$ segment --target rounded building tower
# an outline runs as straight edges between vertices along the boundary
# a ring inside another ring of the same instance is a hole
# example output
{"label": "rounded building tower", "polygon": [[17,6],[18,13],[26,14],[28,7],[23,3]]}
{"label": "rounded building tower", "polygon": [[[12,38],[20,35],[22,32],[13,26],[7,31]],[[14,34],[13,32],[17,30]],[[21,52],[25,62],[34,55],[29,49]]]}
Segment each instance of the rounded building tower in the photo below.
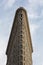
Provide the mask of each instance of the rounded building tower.
{"label": "rounded building tower", "polygon": [[27,15],[26,10],[22,7],[21,7],[17,9],[14,20],[11,32],[10,37],[8,42],[7,51],[6,49],[7,60],[7,64],[5,65],[32,65],[32,53],[33,51],[31,39],[29,26],[28,23]]}

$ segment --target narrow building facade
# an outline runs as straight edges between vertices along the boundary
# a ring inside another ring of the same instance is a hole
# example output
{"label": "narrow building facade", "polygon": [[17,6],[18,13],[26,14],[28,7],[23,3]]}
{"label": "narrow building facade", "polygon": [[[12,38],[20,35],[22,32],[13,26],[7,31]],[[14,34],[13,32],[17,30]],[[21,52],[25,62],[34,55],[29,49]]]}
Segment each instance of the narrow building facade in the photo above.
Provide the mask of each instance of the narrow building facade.
{"label": "narrow building facade", "polygon": [[29,25],[28,24],[28,20],[26,10],[22,7],[21,7],[17,9],[16,12],[13,24],[10,36],[8,43],[7,50],[6,49],[7,60],[7,64],[5,65],[32,65],[32,53],[33,51],[31,38]]}

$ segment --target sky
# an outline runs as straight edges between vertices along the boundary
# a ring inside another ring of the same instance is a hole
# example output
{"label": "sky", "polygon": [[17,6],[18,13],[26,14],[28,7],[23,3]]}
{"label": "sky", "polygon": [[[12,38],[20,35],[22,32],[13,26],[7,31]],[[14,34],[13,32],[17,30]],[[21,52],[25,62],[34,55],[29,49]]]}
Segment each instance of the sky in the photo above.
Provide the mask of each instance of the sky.
{"label": "sky", "polygon": [[30,26],[30,30],[32,42],[33,49],[32,58],[33,65],[43,65],[43,0],[0,0],[0,65],[6,65],[7,59],[6,53],[6,49],[7,47],[10,34],[13,22],[16,10],[18,9],[16,8],[23,7],[26,9],[29,23]]}

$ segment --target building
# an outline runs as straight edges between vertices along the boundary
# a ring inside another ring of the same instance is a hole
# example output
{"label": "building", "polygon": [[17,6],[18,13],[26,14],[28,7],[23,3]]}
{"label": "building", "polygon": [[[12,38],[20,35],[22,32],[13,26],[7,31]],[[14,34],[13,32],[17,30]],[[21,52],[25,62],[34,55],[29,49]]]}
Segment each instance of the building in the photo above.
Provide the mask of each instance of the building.
{"label": "building", "polygon": [[32,53],[33,51],[31,38],[29,25],[28,24],[28,20],[26,10],[22,7],[21,7],[17,9],[14,20],[11,32],[8,44],[6,52],[7,58],[7,64],[5,65],[32,65]]}

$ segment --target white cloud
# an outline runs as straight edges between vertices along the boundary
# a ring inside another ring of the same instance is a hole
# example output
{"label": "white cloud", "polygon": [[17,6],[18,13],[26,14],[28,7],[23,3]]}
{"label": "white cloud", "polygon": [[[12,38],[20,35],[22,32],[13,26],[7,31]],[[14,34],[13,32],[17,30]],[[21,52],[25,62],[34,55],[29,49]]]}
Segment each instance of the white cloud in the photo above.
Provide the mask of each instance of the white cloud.
{"label": "white cloud", "polygon": [[[28,14],[29,18],[34,19],[36,19],[40,17],[38,14],[38,8],[36,7],[38,7],[36,3],[34,2],[30,3],[29,2],[29,7]],[[30,0],[30,2],[31,2],[31,1]]]}
{"label": "white cloud", "polygon": [[7,45],[6,41],[7,43],[7,39],[3,37],[0,36],[0,65],[6,65],[6,62],[7,58],[5,54],[6,49]]}
{"label": "white cloud", "polygon": [[[29,4],[29,14],[31,18],[40,18],[41,16],[41,12],[43,12],[41,8],[42,8],[43,4],[43,0],[28,0]],[[42,15],[43,15],[43,14],[42,13]]]}
{"label": "white cloud", "polygon": [[30,13],[29,16],[30,19],[36,19],[40,17],[41,16],[39,16],[35,13]]}
{"label": "white cloud", "polygon": [[1,4],[0,2],[0,7],[3,6],[5,10],[6,9],[11,8],[16,1],[17,0],[2,0]]}
{"label": "white cloud", "polygon": [[16,0],[7,0],[5,5],[5,9],[7,7],[9,7],[7,8],[12,7]]}
{"label": "white cloud", "polygon": [[12,7],[14,4],[16,0],[6,0],[2,1],[2,3],[0,5],[0,7],[3,6],[5,10]]}
{"label": "white cloud", "polygon": [[30,30],[32,34],[33,35],[39,27],[39,25],[33,24],[30,23]]}
{"label": "white cloud", "polygon": [[31,5],[34,4],[38,4],[43,5],[43,0],[28,0],[28,1]]}
{"label": "white cloud", "polygon": [[42,8],[40,16],[42,16],[43,18],[43,10]]}
{"label": "white cloud", "polygon": [[7,58],[5,54],[1,54],[3,55],[0,55],[0,65],[6,65]]}
{"label": "white cloud", "polygon": [[40,5],[43,6],[43,0],[38,0]]}
{"label": "white cloud", "polygon": [[6,0],[2,0],[1,4],[0,2],[0,7],[4,5],[6,2]]}

